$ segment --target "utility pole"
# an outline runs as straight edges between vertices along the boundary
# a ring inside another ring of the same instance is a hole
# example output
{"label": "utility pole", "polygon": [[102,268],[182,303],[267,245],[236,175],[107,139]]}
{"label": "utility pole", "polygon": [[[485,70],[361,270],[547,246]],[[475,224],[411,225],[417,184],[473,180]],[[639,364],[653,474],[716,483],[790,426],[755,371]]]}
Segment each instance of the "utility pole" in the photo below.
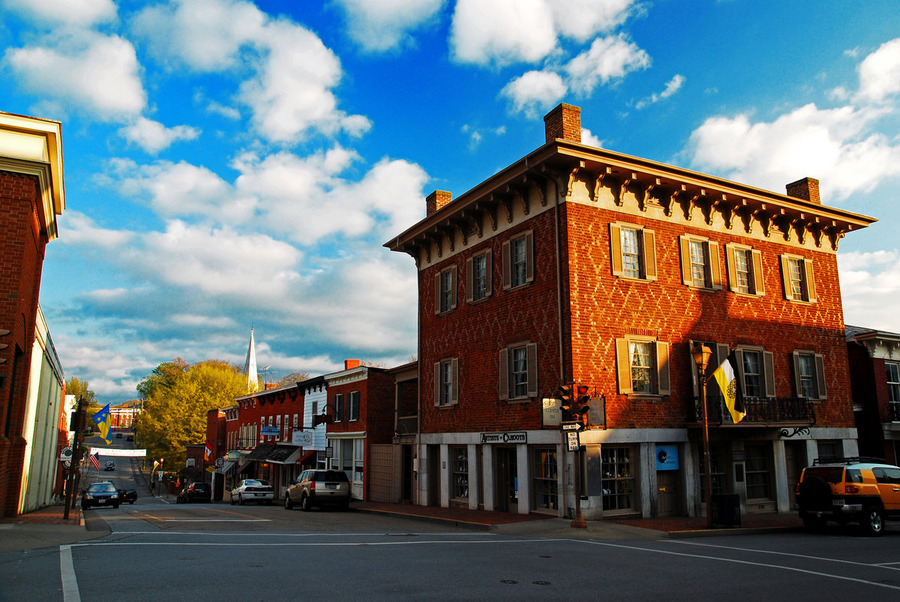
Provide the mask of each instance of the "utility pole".
{"label": "utility pole", "polygon": [[82,456],[83,434],[85,428],[86,416],[86,403],[83,396],[79,397],[77,408],[72,418],[72,427],[74,431],[72,457],[70,467],[67,473],[65,503],[63,518],[67,521],[70,508],[74,508],[77,495],[77,489],[79,484],[80,470],[80,464]]}

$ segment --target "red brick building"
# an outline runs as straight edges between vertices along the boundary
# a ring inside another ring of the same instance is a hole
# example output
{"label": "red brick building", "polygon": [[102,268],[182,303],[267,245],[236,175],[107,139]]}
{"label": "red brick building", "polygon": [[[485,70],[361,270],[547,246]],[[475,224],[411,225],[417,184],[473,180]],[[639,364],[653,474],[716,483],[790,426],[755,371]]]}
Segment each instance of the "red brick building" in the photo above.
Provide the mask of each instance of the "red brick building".
{"label": "red brick building", "polygon": [[859,454],[885,459],[895,465],[900,459],[900,334],[862,327],[846,326],[847,341],[855,416],[859,435]]}
{"label": "red brick building", "polygon": [[57,217],[65,208],[61,130],[60,122],[0,113],[0,230],[3,234],[0,238],[0,516],[16,516],[27,444],[24,437],[29,379],[32,362],[42,269],[46,244],[57,237]]}
{"label": "red brick building", "polygon": [[590,387],[592,428],[581,434],[581,504],[585,517],[695,515],[702,513],[702,417],[696,368],[690,353],[694,343],[705,343],[714,352],[707,375],[733,350],[739,361],[739,382],[749,408],[747,417],[736,426],[722,406],[715,383],[709,386],[712,492],[739,494],[743,512],[788,511],[798,470],[821,453],[857,451],[836,258],[837,243],[846,233],[868,226],[872,219],[820,204],[817,181],[807,178],[789,185],[787,195],[581,144],[580,108],[562,104],[545,117],[547,143],[451,202],[451,193],[437,191],[426,199],[427,217],[384,245],[414,257],[419,277],[420,426],[417,454],[419,503],[524,513],[538,511],[563,516],[574,514],[576,470],[552,400],[560,386],[576,382]]}

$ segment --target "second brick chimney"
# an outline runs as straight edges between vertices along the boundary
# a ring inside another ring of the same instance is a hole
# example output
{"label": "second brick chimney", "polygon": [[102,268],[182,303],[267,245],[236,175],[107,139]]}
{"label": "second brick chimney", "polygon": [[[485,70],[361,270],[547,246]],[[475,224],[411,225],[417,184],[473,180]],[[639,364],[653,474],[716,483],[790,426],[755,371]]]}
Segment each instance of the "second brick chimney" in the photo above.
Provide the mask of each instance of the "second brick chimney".
{"label": "second brick chimney", "polygon": [[572,105],[561,103],[544,117],[546,141],[548,143],[558,139],[562,139],[574,142],[581,143],[581,123],[580,118],[581,108]]}
{"label": "second brick chimney", "polygon": [[426,216],[429,216],[451,202],[452,198],[452,194],[446,191],[436,190],[426,197]]}
{"label": "second brick chimney", "polygon": [[821,204],[819,189],[819,180],[807,177],[797,181],[786,185],[787,196],[805,200],[817,204]]}

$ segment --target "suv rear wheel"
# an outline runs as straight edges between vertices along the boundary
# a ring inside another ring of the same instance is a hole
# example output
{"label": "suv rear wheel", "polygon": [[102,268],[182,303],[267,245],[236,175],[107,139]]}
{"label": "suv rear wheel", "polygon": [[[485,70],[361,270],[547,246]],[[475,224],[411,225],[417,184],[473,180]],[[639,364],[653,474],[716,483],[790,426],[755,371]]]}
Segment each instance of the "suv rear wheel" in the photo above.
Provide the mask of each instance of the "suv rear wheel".
{"label": "suv rear wheel", "polygon": [[311,511],[312,505],[309,499],[309,496],[304,494],[301,498],[300,506],[302,511]]}
{"label": "suv rear wheel", "polygon": [[863,529],[867,535],[874,536],[880,536],[884,534],[884,524],[881,509],[871,506],[864,509],[862,524]]}

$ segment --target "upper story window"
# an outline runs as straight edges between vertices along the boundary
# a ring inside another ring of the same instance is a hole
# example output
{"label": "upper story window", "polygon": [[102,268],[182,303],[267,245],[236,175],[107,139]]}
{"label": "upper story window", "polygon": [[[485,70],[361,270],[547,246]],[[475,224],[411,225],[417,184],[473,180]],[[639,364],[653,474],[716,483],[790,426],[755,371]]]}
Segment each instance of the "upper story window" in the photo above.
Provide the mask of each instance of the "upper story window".
{"label": "upper story window", "polygon": [[616,339],[616,358],[618,370],[619,392],[623,394],[648,395],[667,395],[671,392],[669,372],[669,345],[650,337],[627,336],[626,338]]}
{"label": "upper story window", "polygon": [[468,259],[466,267],[466,288],[467,302],[475,302],[480,301],[488,297],[492,294],[491,270],[492,266],[492,257],[491,248],[486,250]]}
{"label": "upper story window", "polygon": [[348,400],[348,420],[353,421],[359,420],[360,412],[360,391],[353,391],[349,393]]}
{"label": "upper story window", "polygon": [[456,308],[457,289],[457,267],[454,265],[440,271],[435,277],[435,313],[437,314],[449,311]]}
{"label": "upper story window", "polygon": [[762,266],[761,252],[743,245],[733,244],[726,244],[726,252],[729,288],[732,292],[757,296],[762,296],[765,291]]}
{"label": "upper story window", "polygon": [[708,239],[691,236],[679,236],[681,250],[682,272],[683,283],[689,287],[717,290],[722,288],[718,243],[710,241]]}
{"label": "upper story window", "polygon": [[538,393],[537,372],[537,345],[529,343],[512,345],[500,351],[500,398],[511,400],[519,399],[523,400],[536,397]]}
{"label": "upper story window", "polygon": [[655,233],[638,225],[619,223],[610,223],[610,237],[613,275],[625,278],[644,280],[657,280],[657,271],[655,249]]}
{"label": "upper story window", "polygon": [[885,363],[885,367],[887,379],[888,393],[888,398],[889,402],[900,402],[900,365],[893,363]]}
{"label": "upper story window", "polygon": [[333,422],[340,422],[344,420],[344,394],[335,394],[334,401]]}
{"label": "upper story window", "polygon": [[816,295],[815,284],[812,261],[803,257],[790,255],[781,255],[782,276],[785,298],[792,301],[816,302]]}
{"label": "upper story window", "polygon": [[502,280],[504,289],[515,288],[533,282],[534,276],[533,231],[526,231],[504,242],[502,246]]}
{"label": "upper story window", "polygon": [[826,398],[824,367],[824,359],[822,355],[807,351],[795,350],[793,354],[793,359],[795,379],[795,390],[798,396],[813,400]]}
{"label": "upper story window", "polygon": [[448,358],[435,363],[434,368],[434,404],[437,406],[446,406],[458,404],[458,358]]}
{"label": "upper story window", "polygon": [[746,397],[762,398],[763,397],[775,397],[774,359],[774,355],[762,348],[748,347],[743,347],[735,350],[738,363],[738,376],[742,394]]}

